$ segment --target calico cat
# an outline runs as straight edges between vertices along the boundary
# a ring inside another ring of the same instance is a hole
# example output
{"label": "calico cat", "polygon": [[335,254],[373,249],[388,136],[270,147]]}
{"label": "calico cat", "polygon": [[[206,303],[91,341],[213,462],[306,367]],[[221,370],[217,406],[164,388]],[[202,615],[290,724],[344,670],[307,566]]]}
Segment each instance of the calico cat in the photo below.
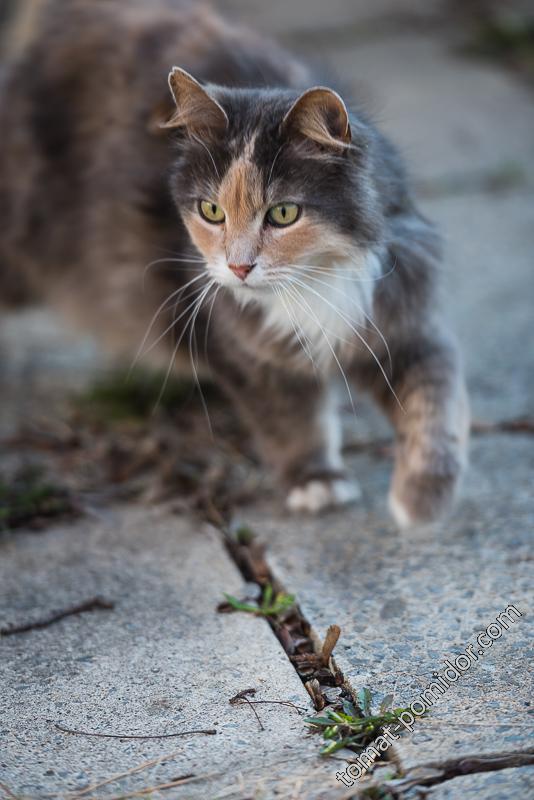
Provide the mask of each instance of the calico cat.
{"label": "calico cat", "polygon": [[[148,327],[142,349],[174,366],[184,345],[191,350],[195,371],[204,361],[251,430],[261,454],[286,487],[289,509],[313,511],[357,498],[358,488],[344,470],[335,395],[337,384],[369,390],[394,425],[397,445],[389,506],[400,526],[434,519],[449,506],[466,459],[468,407],[456,346],[438,317],[435,294],[439,265],[439,237],[416,208],[399,155],[359,109],[350,110],[336,90],[320,86],[308,70],[271,42],[230,25],[212,11],[177,0],[70,0],[43,0],[17,52],[4,64],[0,97],[0,278],[4,300],[42,297],[131,357]],[[143,283],[146,264],[173,268],[149,271]]]}

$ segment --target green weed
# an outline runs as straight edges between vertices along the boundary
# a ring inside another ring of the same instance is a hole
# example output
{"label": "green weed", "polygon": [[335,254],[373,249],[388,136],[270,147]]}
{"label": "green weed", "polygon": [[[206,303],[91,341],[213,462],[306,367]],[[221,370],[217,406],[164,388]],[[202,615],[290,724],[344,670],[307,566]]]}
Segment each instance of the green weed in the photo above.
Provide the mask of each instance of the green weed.
{"label": "green weed", "polygon": [[321,732],[325,743],[320,752],[324,755],[331,755],[341,749],[346,747],[358,750],[362,750],[380,735],[384,726],[397,723],[401,714],[410,709],[402,708],[391,708],[393,696],[389,695],[382,701],[377,713],[373,714],[371,708],[372,695],[369,689],[365,688],[358,693],[359,708],[345,698],[341,699],[342,710],[336,710],[329,708],[317,716],[306,718],[305,721]]}
{"label": "green weed", "polygon": [[225,597],[228,604],[235,610],[275,619],[293,607],[295,603],[295,596],[281,592],[275,594],[271,584],[267,584],[264,589],[260,605],[259,606],[241,601],[229,594],[225,593]]}
{"label": "green weed", "polygon": [[32,466],[19,470],[12,478],[7,479],[0,476],[0,528],[12,528],[39,523],[46,518],[58,517],[74,511],[69,493],[65,488],[54,485],[43,477],[43,471],[39,468]]}

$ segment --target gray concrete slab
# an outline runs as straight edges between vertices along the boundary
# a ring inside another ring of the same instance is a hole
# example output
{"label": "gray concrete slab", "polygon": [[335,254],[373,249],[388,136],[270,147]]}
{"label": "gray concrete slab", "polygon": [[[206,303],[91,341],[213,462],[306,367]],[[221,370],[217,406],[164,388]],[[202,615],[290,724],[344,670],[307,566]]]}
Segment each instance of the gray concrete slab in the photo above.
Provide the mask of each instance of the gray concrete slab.
{"label": "gray concrete slab", "polygon": [[[243,688],[256,687],[260,699],[287,699],[309,709],[309,697],[266,622],[243,614],[221,615],[214,610],[226,591],[241,595],[243,582],[214,534],[189,521],[146,509],[121,509],[102,522],[90,520],[40,533],[0,533],[0,625],[25,622],[98,594],[116,601],[116,609],[69,617],[46,629],[0,638],[0,780],[21,798],[60,798],[153,759],[174,753],[166,762],[89,793],[92,798],[112,797],[193,773],[198,779],[169,796],[190,798],[241,797],[263,785],[265,797],[272,797],[276,786],[288,795],[306,785],[312,798],[331,787],[335,797],[334,766],[318,759],[316,742],[305,736],[306,727],[294,709],[276,705],[259,707],[265,731],[261,732],[250,708],[230,706],[228,699]],[[69,735],[56,730],[54,723],[83,731],[150,735],[202,728],[217,729],[217,735],[139,741]]]}
{"label": "gray concrete slab", "polygon": [[[482,170],[496,170],[508,165],[531,170],[534,156],[534,107],[529,89],[517,81],[516,77],[490,62],[464,57],[454,51],[455,42],[446,30],[435,33],[394,34],[342,46],[334,41],[322,54],[327,62],[332,65],[341,80],[353,88],[355,97],[363,100],[364,105],[394,141],[406,158],[411,172],[417,178],[434,179],[449,174],[475,174]],[[312,53],[317,54],[317,42]]]}
{"label": "gray concrete slab", "polygon": [[[424,210],[438,225],[444,237],[443,288],[441,300],[444,314],[459,339],[467,377],[473,420],[489,422],[532,416],[534,391],[534,349],[530,344],[532,328],[532,299],[534,295],[534,229],[531,222],[534,196],[531,192],[512,192],[504,194],[475,193],[459,196],[453,195],[424,202]],[[356,419],[348,415],[344,421],[348,438],[383,437],[388,429],[384,421],[369,402],[355,394],[358,413]]]}
{"label": "gray concrete slab", "polygon": [[303,609],[320,636],[334,622],[343,628],[336,659],[356,690],[368,685],[379,698],[393,691],[397,705],[410,705],[428,687],[434,672],[443,674],[446,659],[454,660],[511,603],[523,614],[466,672],[445,691],[428,716],[416,723],[414,733],[397,744],[396,752],[403,769],[477,753],[512,752],[533,744],[532,683],[527,669],[532,640],[532,536],[534,528],[534,495],[531,478],[534,461],[534,450],[530,437],[498,436],[474,441],[471,467],[458,508],[449,521],[429,529],[399,533],[388,520],[384,502],[391,464],[362,454],[351,461],[351,469],[362,483],[363,499],[360,506],[308,521],[267,518],[265,514],[246,515],[246,519],[269,544],[269,557],[277,575],[295,591]]}
{"label": "gray concrete slab", "polygon": [[313,33],[315,38],[318,32],[325,34],[329,29],[342,34],[348,29],[365,32],[370,26],[374,30],[377,25],[388,25],[391,19],[428,19],[439,18],[442,3],[438,0],[374,0],[373,4],[365,0],[334,0],[327,4],[319,0],[294,0],[288,3],[283,0],[275,0],[268,4],[243,0],[217,0],[213,5],[233,18],[252,27],[277,35],[297,37]]}
{"label": "gray concrete slab", "polygon": [[514,192],[502,195],[473,193],[469,195],[440,198],[424,204],[425,211],[438,223],[445,239],[443,307],[460,339],[466,368],[474,418],[489,421],[533,414],[534,380],[534,349],[529,344],[532,328],[532,299],[534,295],[534,229],[532,225],[534,194],[527,192]]}
{"label": "gray concrete slab", "polygon": [[224,0],[217,5],[241,21],[285,39],[292,47],[333,72],[350,89],[402,151],[414,176],[418,178],[434,179],[453,174],[461,176],[487,170],[516,169],[520,180],[523,168],[532,171],[534,110],[529,89],[498,64],[463,55],[460,50],[459,30],[444,13],[442,2],[373,2],[341,0],[304,2],[250,3],[245,0]]}
{"label": "gray concrete slab", "polygon": [[11,435],[22,425],[37,422],[39,418],[64,406],[67,396],[81,389],[106,363],[104,355],[98,348],[93,338],[74,333],[50,311],[40,306],[11,312],[0,311],[0,373],[2,377],[0,411],[0,438]]}
{"label": "gray concrete slab", "polygon": [[455,800],[460,797],[466,800],[510,800],[510,798],[526,798],[534,796],[534,767],[524,767],[515,769],[506,769],[501,771],[463,776],[451,780],[441,785],[432,788],[426,796],[430,800]]}

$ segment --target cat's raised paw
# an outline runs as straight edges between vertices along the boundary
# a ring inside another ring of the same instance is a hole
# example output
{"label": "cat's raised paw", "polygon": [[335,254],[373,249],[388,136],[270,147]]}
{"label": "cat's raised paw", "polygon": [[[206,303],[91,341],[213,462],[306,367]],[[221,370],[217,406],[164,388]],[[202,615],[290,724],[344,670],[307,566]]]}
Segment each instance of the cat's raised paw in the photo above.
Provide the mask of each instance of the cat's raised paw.
{"label": "cat's raised paw", "polygon": [[336,478],[331,480],[314,479],[301,486],[296,486],[289,492],[286,503],[289,510],[295,512],[317,513],[325,509],[352,503],[361,498],[361,492],[357,483],[341,478]]}
{"label": "cat's raised paw", "polygon": [[451,456],[445,463],[443,458],[439,464],[440,469],[434,470],[429,468],[425,471],[414,473],[402,468],[397,470],[389,496],[389,505],[390,511],[399,528],[404,529],[417,525],[424,525],[435,521],[447,515],[453,505],[462,468],[460,461]]}

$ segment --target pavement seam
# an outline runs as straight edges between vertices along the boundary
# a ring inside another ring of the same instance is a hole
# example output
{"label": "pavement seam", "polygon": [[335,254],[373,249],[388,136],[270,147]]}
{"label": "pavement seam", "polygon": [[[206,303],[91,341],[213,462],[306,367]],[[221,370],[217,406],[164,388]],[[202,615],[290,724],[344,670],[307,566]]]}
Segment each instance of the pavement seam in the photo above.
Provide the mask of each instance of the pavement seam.
{"label": "pavement seam", "polygon": [[[534,749],[513,751],[506,753],[472,754],[443,762],[427,762],[410,769],[404,774],[401,760],[394,745],[384,752],[378,765],[394,767],[400,777],[390,780],[379,779],[369,790],[384,790],[383,800],[403,800],[405,792],[418,785],[423,790],[444,783],[460,776],[534,765]],[[228,553],[245,580],[256,583],[261,589],[269,583],[275,592],[287,592],[287,587],[278,579],[268,562],[265,552],[265,546],[253,539],[245,544],[239,542],[225,523],[216,523],[209,521],[221,536]],[[476,435],[493,435],[504,432],[526,435],[532,435],[534,431],[532,418],[523,417],[489,424],[474,423],[472,432]],[[312,699],[315,709],[320,712],[326,705],[321,700],[321,694],[312,688],[313,680],[300,672],[277,628],[276,621],[266,617],[271,629],[281,645],[287,657]],[[358,695],[330,653],[327,667],[330,673],[333,686],[340,687],[347,697],[358,707]],[[321,639],[297,604],[295,608],[306,630],[315,655],[320,656],[322,646]],[[369,796],[356,788],[355,794],[347,794],[347,800]],[[364,450],[370,443],[364,443]]]}
{"label": "pavement seam", "polygon": [[[462,776],[491,772],[534,765],[534,750],[525,750],[506,753],[474,754],[455,759],[451,759],[444,762],[428,762],[409,770],[402,778],[391,781],[385,781],[380,785],[386,790],[391,792],[393,798],[400,800],[404,797],[404,793],[416,787],[428,788],[442,784]],[[401,769],[397,755],[394,752],[394,760],[397,765]]]}
{"label": "pavement seam", "polygon": [[[267,585],[271,585],[275,593],[286,592],[286,589],[273,572],[265,556],[265,547],[254,540],[246,544],[239,543],[225,526],[218,526],[217,530],[222,534],[224,544],[230,556],[246,581],[253,582],[263,589]],[[357,703],[357,699],[353,696],[352,691],[343,674],[331,654],[333,647],[328,647],[327,641],[332,633],[330,628],[324,643],[320,638],[302,612],[297,602],[294,607],[294,612],[302,624],[302,633],[309,641],[311,650],[310,657],[315,655],[325,671],[329,673],[329,685],[342,688],[347,691],[352,701]],[[288,649],[288,643],[282,635],[279,627],[276,621],[266,616],[267,621],[300,679],[310,695],[316,710],[322,710],[324,706],[316,692],[308,685],[313,678],[298,668]],[[324,657],[325,645],[328,651]]]}

